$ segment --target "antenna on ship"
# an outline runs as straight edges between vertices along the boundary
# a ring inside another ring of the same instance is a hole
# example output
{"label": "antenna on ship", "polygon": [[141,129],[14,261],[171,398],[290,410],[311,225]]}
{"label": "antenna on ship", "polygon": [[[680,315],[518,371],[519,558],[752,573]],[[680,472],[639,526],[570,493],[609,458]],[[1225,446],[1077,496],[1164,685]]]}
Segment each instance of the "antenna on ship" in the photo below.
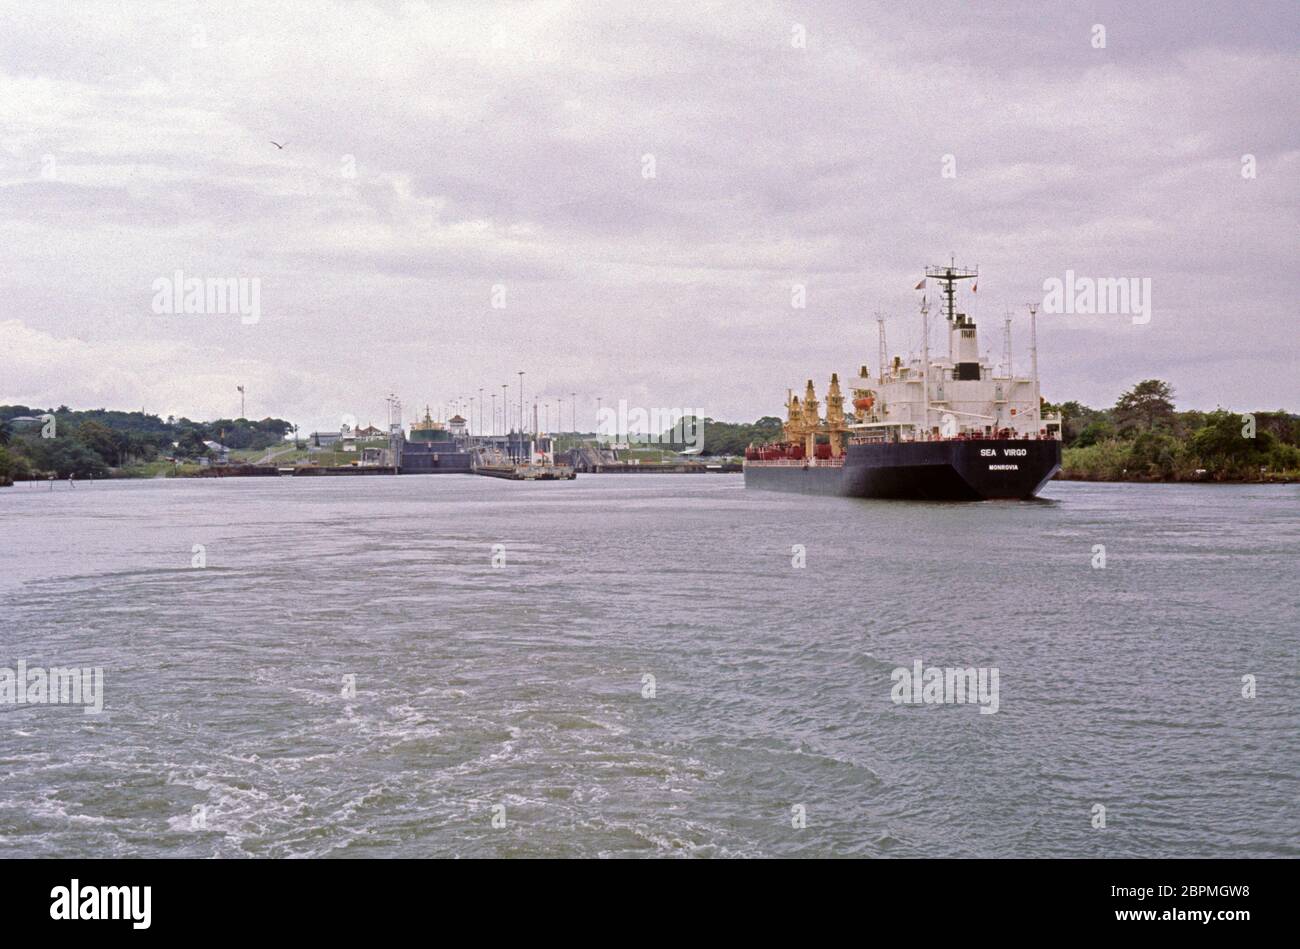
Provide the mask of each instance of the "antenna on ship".
{"label": "antenna on ship", "polygon": [[1038,303],[1032,302],[1027,304],[1030,314],[1031,336],[1031,374],[1033,385],[1033,416],[1036,427],[1041,426],[1041,401],[1039,391],[1039,383],[1036,338],[1036,314],[1038,307]]}
{"label": "antenna on ship", "polygon": [[1003,365],[1005,374],[1009,381],[1013,375],[1011,366],[1012,354],[1012,339],[1011,332],[1012,310],[1008,307],[1005,312],[1003,347]]}
{"label": "antenna on ship", "polygon": [[884,323],[885,317],[878,311],[874,314],[878,325],[879,353],[879,375],[878,380],[882,385],[884,380],[887,362],[887,352],[885,326]]}
{"label": "antenna on ship", "polygon": [[929,380],[930,370],[929,326],[928,315],[930,309],[927,300],[924,296],[920,305],[920,310],[923,326],[922,389],[924,404],[924,430],[927,436],[930,432],[930,412],[931,408]]}
{"label": "antenna on ship", "polygon": [[975,279],[978,275],[978,269],[957,268],[954,263],[947,266],[931,266],[926,268],[926,277],[938,280],[945,299],[943,304],[946,320],[951,324],[955,323],[957,316],[955,309],[955,286],[957,281],[965,279]]}

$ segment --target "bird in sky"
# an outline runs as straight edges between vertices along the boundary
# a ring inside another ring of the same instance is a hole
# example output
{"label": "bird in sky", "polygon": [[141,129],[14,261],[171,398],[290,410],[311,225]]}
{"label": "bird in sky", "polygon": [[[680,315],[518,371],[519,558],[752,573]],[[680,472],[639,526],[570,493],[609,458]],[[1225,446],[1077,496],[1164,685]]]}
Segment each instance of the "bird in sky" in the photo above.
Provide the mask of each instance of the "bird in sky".
{"label": "bird in sky", "polygon": [[270,143],[274,145],[278,149],[283,150],[284,145],[279,143],[272,140]]}

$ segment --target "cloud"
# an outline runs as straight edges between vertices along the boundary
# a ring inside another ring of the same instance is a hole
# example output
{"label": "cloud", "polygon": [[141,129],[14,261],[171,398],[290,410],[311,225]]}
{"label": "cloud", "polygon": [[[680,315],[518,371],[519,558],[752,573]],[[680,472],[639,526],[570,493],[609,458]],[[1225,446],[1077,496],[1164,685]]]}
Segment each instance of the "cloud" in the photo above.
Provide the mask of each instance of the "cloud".
{"label": "cloud", "polygon": [[[244,384],[251,397],[248,410],[251,417],[286,417],[279,404],[268,406],[264,393],[281,392],[285,410],[307,416],[315,405],[311,392],[338,393],[326,375],[274,366],[260,359],[213,364],[197,346],[164,340],[116,340],[94,343],[74,338],[58,337],[31,328],[16,320],[0,320],[0,338],[4,346],[6,373],[0,384],[0,403],[46,408],[64,404],[84,408],[144,409],[164,417],[170,414],[198,419],[237,417],[240,405],[236,385]],[[49,399],[50,379],[62,380],[57,387],[58,398]]]}
{"label": "cloud", "polygon": [[[1084,14],[1012,2],[974,16],[949,3],[918,9],[863,3],[673,5],[372,2],[254,6],[95,3],[15,8],[0,45],[0,216],[12,238],[4,262],[6,333],[39,333],[48,352],[27,364],[2,339],[0,385],[41,404],[120,394],[125,405],[219,411],[237,380],[257,388],[269,412],[325,427],[342,412],[383,417],[389,390],[423,406],[494,389],[522,368],[538,394],[579,392],[580,417],[594,418],[595,397],[703,407],[713,417],[749,419],[778,409],[786,386],[875,361],[874,311],[889,312],[891,348],[919,340],[911,288],[924,266],[955,256],[982,269],[979,295],[963,302],[983,325],[985,349],[999,350],[1003,310],[1042,296],[1042,280],[1065,273],[1151,277],[1155,313],[1147,328],[1119,319],[1040,321],[1041,368],[1051,396],[1107,404],[1139,377],[1170,378],[1184,405],[1295,406],[1293,308],[1300,282],[1293,264],[1300,143],[1288,116],[1299,93],[1296,7],[1269,3],[1243,11],[1102,3]],[[202,276],[261,278],[265,318],[236,332],[220,320],[161,322],[147,313],[151,280],[176,269]],[[808,310],[791,309],[791,284],[808,286]],[[70,372],[89,350],[103,369]],[[1104,50],[1089,43],[1095,22],[1108,28]],[[1241,177],[1244,154],[1256,157],[1258,177]],[[941,176],[944,155],[954,156],[956,178]],[[506,309],[492,307],[495,287],[505,287]],[[1023,316],[1015,351],[1027,352]]]}

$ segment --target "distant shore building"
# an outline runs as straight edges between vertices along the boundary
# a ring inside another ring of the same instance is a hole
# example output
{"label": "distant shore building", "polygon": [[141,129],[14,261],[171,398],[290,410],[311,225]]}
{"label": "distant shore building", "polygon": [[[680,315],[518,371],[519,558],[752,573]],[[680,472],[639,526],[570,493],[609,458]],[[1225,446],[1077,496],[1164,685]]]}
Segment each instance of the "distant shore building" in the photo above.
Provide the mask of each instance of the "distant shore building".
{"label": "distant shore building", "polygon": [[213,440],[205,440],[204,444],[210,454],[218,464],[227,464],[229,461],[229,448]]}
{"label": "distant shore building", "polygon": [[22,426],[30,426],[39,427],[45,424],[42,418],[30,416],[16,416],[7,420],[11,426],[16,429]]}

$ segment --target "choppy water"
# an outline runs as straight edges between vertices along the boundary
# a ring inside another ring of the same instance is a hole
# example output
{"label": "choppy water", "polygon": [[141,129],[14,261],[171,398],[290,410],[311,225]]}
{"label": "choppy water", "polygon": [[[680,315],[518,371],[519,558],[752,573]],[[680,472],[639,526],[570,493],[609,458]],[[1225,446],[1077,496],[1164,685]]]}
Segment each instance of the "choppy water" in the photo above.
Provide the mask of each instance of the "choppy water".
{"label": "choppy water", "polygon": [[[838,856],[1297,856],[1300,494],[1294,487],[1050,484],[1046,502],[950,505],[822,499],[744,491],[739,476],[586,476],[573,483],[527,485],[464,477],[126,482],[0,490],[0,664],[104,666],[107,701],[99,717],[66,707],[0,705],[0,854],[45,856],[823,855]],[[914,663],[999,669],[999,712],[980,715],[975,705],[895,706],[889,673]],[[1242,698],[1242,675],[1256,675],[1258,696]],[[1106,569],[1093,569],[1093,544],[1106,545]],[[1092,828],[1094,804],[1106,806],[1106,829]],[[193,544],[206,547],[206,568],[192,568]],[[806,547],[807,568],[792,567],[793,545]],[[505,545],[505,567],[492,567],[494,544]],[[356,697],[344,696],[344,675],[355,675]],[[494,806],[504,805],[505,827],[492,827]],[[791,826],[799,804],[807,827]]]}

